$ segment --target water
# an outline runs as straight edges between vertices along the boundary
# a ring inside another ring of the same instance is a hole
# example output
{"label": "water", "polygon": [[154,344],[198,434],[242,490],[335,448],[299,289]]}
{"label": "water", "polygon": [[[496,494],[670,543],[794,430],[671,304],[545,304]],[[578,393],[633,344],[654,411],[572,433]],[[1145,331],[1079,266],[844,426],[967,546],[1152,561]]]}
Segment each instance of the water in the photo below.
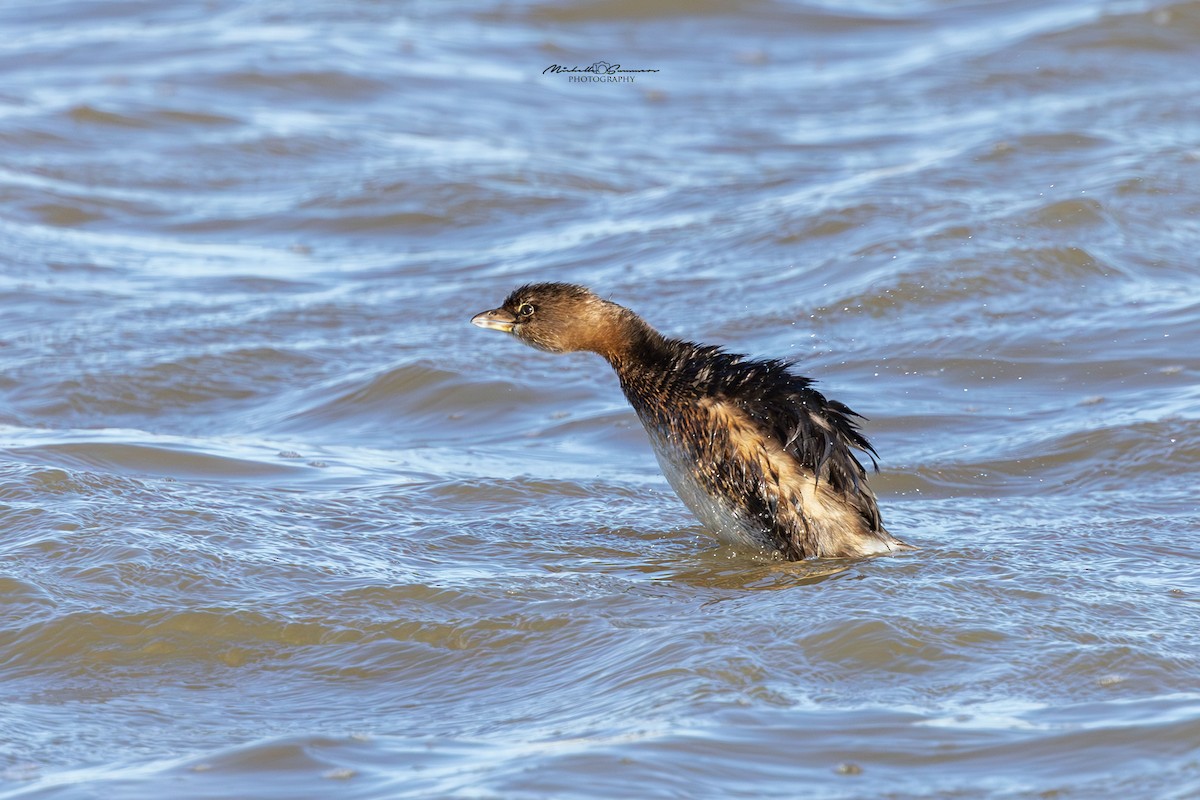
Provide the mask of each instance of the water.
{"label": "water", "polygon": [[[65,0],[0,8],[0,660],[0,798],[795,797],[1200,798],[1200,513],[1194,481],[1200,461],[1200,297],[1195,252],[1200,221],[1200,4],[1193,2],[753,3],[599,0],[581,3],[99,3]],[[859,563],[768,564],[715,546],[672,495],[608,368],[595,356],[550,357],[466,322],[528,280],[578,281],[637,310],[666,333],[796,361],[828,393],[870,417],[866,430],[884,457],[874,483],[888,527],[921,551]],[[635,70],[633,83],[574,82],[547,66],[586,67],[601,60]]]}

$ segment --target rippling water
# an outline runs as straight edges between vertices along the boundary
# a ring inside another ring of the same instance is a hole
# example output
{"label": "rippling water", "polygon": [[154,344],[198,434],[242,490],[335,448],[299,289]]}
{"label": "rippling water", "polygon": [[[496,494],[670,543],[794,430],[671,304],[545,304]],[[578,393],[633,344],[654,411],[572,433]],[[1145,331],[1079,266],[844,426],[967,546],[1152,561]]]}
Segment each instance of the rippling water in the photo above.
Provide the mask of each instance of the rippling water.
{"label": "rippling water", "polygon": [[[1200,2],[753,2],[740,5],[677,0],[271,3],[54,0],[0,10],[0,700],[0,798],[773,797],[1200,798],[1200,443],[1200,273],[1195,256],[1200,227]],[[889,528],[921,551],[858,563],[768,564],[716,546],[670,492],[609,370],[594,356],[551,357],[466,324],[522,281],[585,282],[672,334],[796,361],[826,392],[863,412],[883,460],[875,484]],[[636,70],[632,82],[571,80],[597,61]]]}

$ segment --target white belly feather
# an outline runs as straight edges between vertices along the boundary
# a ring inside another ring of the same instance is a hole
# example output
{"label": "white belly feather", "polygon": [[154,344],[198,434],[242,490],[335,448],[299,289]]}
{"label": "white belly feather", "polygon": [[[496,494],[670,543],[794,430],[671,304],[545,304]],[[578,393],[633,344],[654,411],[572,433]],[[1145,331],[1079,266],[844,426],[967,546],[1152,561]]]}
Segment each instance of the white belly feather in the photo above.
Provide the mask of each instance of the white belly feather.
{"label": "white belly feather", "polygon": [[775,551],[774,546],[766,532],[731,502],[710,493],[695,475],[696,462],[687,452],[655,431],[647,429],[652,446],[661,469],[668,482],[682,501],[708,530],[724,543],[730,546],[757,550]]}

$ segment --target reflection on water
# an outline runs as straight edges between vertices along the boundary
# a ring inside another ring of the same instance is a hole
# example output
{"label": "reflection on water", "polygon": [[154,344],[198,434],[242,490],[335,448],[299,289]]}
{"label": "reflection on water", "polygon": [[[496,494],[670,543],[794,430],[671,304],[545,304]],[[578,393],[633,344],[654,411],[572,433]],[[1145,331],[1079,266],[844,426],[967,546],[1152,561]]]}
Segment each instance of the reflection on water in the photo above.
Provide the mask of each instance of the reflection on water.
{"label": "reflection on water", "polygon": [[[1200,168],[1193,121],[1200,6],[1187,2],[846,6],[653,2],[387,4],[63,3],[0,10],[0,143],[0,598],[0,797],[74,798],[255,797],[880,797],[1188,797],[1200,794],[1196,467],[1200,321],[1194,253]],[[873,481],[889,528],[921,550],[875,561],[789,564],[716,546],[671,494],[609,369],[593,356],[551,357],[470,327],[469,316],[527,280],[580,281],[641,313],[664,332],[794,361],[826,392],[868,415],[867,432],[884,457]],[[580,84],[544,68],[601,61],[657,70],[626,84]]]}

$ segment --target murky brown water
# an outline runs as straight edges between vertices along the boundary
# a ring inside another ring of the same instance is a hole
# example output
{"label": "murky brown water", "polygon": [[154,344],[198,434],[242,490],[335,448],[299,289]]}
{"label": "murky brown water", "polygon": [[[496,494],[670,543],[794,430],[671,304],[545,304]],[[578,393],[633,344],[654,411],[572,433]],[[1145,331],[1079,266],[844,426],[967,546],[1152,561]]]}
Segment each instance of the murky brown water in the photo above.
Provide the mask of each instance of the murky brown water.
{"label": "murky brown water", "polygon": [[[68,0],[0,8],[0,798],[1200,797],[1200,436],[1200,105],[1200,4],[1159,2],[741,4],[607,0],[578,3],[99,3]],[[522,281],[586,282],[671,333],[758,354],[791,357],[829,393],[864,413],[883,462],[875,483],[889,527],[921,551],[860,564],[765,564],[716,547],[671,494],[613,377],[596,357],[542,355],[466,322]],[[632,83],[576,81],[549,66],[586,67],[600,60],[638,70]]]}

